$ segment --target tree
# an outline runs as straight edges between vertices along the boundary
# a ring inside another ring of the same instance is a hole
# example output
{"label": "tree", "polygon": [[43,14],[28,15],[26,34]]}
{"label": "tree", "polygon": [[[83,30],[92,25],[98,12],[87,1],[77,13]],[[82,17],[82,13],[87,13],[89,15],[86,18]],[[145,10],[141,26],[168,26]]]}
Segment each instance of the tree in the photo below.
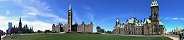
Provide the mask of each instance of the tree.
{"label": "tree", "polygon": [[51,31],[49,30],[45,30],[44,33],[51,33]]}
{"label": "tree", "polygon": [[102,33],[105,33],[105,30],[104,29],[100,29],[101,34]]}
{"label": "tree", "polygon": [[109,31],[105,32],[108,33],[109,33],[109,34],[113,32]]}
{"label": "tree", "polygon": [[97,32],[102,32],[100,31],[101,29],[98,25],[96,28]]}
{"label": "tree", "polygon": [[42,33],[42,31],[40,30],[38,30],[37,33]]}
{"label": "tree", "polygon": [[184,28],[183,30],[180,31],[184,32]]}
{"label": "tree", "polygon": [[0,35],[2,35],[0,36],[5,35],[5,31],[4,33],[1,29],[0,31]]}

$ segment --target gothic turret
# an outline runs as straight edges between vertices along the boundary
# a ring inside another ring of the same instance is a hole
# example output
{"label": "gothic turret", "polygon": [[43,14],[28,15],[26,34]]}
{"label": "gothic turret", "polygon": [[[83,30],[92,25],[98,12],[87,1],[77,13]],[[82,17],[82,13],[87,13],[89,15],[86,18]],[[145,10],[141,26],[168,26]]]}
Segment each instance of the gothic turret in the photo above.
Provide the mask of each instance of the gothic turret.
{"label": "gothic turret", "polygon": [[117,18],[116,21],[116,26],[115,24],[116,28],[120,23],[119,18]]}
{"label": "gothic turret", "polygon": [[17,28],[21,29],[22,27],[21,16],[19,22],[19,27]]}
{"label": "gothic turret", "polygon": [[154,22],[159,22],[159,16],[158,11],[159,13],[159,7],[157,1],[158,0],[153,0],[151,6],[151,21]]}

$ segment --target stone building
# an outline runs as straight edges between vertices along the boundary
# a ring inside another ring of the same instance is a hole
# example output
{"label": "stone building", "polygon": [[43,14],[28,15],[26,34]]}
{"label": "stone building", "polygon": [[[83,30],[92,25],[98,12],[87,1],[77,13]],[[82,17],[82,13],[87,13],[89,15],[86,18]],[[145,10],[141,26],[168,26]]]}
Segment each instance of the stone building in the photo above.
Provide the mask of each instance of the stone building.
{"label": "stone building", "polygon": [[83,21],[82,24],[78,26],[77,27],[77,32],[93,32],[93,23],[91,21],[91,23],[86,25]]}
{"label": "stone building", "polygon": [[83,21],[81,25],[78,25],[77,23],[73,25],[72,24],[72,8],[70,3],[68,13],[68,23],[64,25],[59,23],[60,24],[56,25],[53,24],[52,28],[52,32],[93,32],[93,23],[92,22],[89,24],[85,24]]}
{"label": "stone building", "polygon": [[127,20],[126,24],[122,23],[123,24],[120,23],[119,18],[117,18],[115,28],[113,29],[113,33],[119,34],[132,35],[143,35],[141,34],[148,35],[156,35],[165,34],[165,28],[162,22],[160,21],[159,20],[159,15],[158,10],[159,12],[159,7],[157,1],[155,0],[153,0],[150,9],[151,7],[151,16],[148,18],[144,19],[144,21],[140,20],[137,20],[137,19],[133,17]]}
{"label": "stone building", "polygon": [[33,28],[34,27],[30,27],[30,29],[27,24],[23,26],[21,17],[20,16],[19,24],[17,25],[20,25],[16,27],[15,24],[13,28],[12,26],[12,22],[9,22],[8,25],[9,27],[7,31],[8,34],[16,34],[29,33],[34,33]]}
{"label": "stone building", "polygon": [[53,24],[52,27],[52,32],[57,32],[55,33],[60,32],[68,32],[67,26],[68,28],[67,24],[58,23],[60,24],[57,25]]}
{"label": "stone building", "polygon": [[[92,22],[89,24],[85,24],[83,21],[81,25],[78,25],[77,23],[73,25],[72,24],[71,31],[72,32],[85,32],[92,33],[93,31],[93,23]],[[60,32],[68,32],[68,27],[65,23],[65,25],[59,23],[59,24],[55,26],[55,24],[53,24],[52,28],[52,32],[57,32],[55,33]]]}
{"label": "stone building", "polygon": [[177,35],[181,33],[182,31],[183,29],[184,31],[184,29],[176,27],[176,28],[174,29],[170,32],[168,33],[172,35]]}

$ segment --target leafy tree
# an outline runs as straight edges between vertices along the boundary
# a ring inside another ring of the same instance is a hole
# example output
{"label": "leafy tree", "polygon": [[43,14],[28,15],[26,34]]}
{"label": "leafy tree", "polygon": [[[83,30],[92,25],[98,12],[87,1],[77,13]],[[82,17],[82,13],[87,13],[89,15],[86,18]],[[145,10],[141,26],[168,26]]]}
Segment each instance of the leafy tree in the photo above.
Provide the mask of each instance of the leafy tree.
{"label": "leafy tree", "polygon": [[105,32],[108,33],[109,33],[109,34],[113,32],[109,31]]}
{"label": "leafy tree", "polygon": [[45,30],[44,33],[51,33],[51,31],[49,30]]}
{"label": "leafy tree", "polygon": [[0,36],[5,35],[5,31],[4,33],[1,29],[0,31],[0,35],[2,35]]}
{"label": "leafy tree", "polygon": [[101,29],[98,25],[96,28],[97,32],[102,32],[100,31]]}
{"label": "leafy tree", "polygon": [[184,32],[184,28],[183,30],[180,31]]}
{"label": "leafy tree", "polygon": [[105,33],[105,30],[104,29],[100,29],[101,34],[102,33]]}
{"label": "leafy tree", "polygon": [[40,30],[38,30],[37,33],[42,33],[42,31]]}

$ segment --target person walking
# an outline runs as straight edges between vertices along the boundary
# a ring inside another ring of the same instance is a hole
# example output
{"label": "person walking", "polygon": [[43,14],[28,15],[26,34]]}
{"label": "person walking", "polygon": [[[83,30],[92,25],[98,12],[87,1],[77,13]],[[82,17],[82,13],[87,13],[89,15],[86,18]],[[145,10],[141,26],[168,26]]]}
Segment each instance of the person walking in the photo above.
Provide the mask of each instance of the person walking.
{"label": "person walking", "polygon": [[181,40],[181,32],[179,35],[179,40]]}
{"label": "person walking", "polygon": [[179,36],[179,40],[183,40],[183,33],[180,33]]}

